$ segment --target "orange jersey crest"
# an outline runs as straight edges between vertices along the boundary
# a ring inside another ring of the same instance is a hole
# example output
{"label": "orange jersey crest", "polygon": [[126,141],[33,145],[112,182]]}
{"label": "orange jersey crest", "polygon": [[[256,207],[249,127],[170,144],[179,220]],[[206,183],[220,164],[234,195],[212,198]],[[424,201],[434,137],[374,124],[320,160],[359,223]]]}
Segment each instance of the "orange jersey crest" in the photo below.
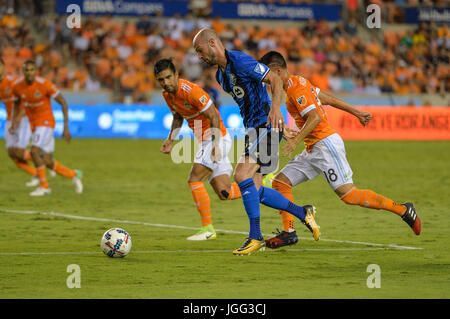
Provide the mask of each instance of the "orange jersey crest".
{"label": "orange jersey crest", "polygon": [[[200,141],[210,138],[210,134],[208,134],[210,126],[209,119],[201,113],[212,106],[212,101],[207,93],[202,88],[195,84],[183,79],[179,79],[178,86],[178,90],[176,94],[165,92],[163,94],[167,104],[172,113],[176,112],[186,119],[189,127],[193,130],[195,137]],[[220,119],[220,124],[221,136],[227,135],[227,131],[220,116],[220,113],[215,109]]]}
{"label": "orange jersey crest", "polygon": [[12,86],[15,79],[14,77],[8,75],[3,77],[3,79],[0,83],[0,101],[4,103],[5,105],[6,110],[7,114],[7,120],[11,120],[11,115],[12,109],[14,102],[14,97],[12,89]]}
{"label": "orange jersey crest", "polygon": [[305,115],[311,110],[316,109],[322,120],[304,140],[306,151],[310,151],[315,143],[324,138],[337,132],[328,124],[327,116],[318,97],[317,89],[306,79],[300,76],[295,76],[291,75],[286,82],[287,87],[286,91],[287,95],[286,105],[289,113],[293,117],[298,128],[301,129],[304,125],[306,121]]}
{"label": "orange jersey crest", "polygon": [[13,87],[13,93],[15,97],[19,99],[24,106],[32,128],[39,126],[55,127],[55,122],[51,106],[51,98],[56,97],[59,93],[59,91],[53,83],[48,80],[38,76],[37,75],[34,81],[31,85],[27,84],[24,78],[21,78],[14,82]]}

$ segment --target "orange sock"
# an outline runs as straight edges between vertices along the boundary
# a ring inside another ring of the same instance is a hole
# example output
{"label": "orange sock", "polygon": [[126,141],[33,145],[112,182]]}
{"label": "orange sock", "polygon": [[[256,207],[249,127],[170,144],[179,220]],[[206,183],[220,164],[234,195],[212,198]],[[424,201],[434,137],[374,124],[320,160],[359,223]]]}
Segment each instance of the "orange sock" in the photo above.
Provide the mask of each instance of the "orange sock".
{"label": "orange sock", "polygon": [[[292,187],[289,185],[284,183],[277,180],[273,180],[272,183],[272,188],[278,191],[279,192],[285,197],[292,202],[294,202],[294,199],[292,193]],[[294,220],[294,216],[287,212],[283,211],[280,210],[279,213],[282,219],[283,226],[283,230],[287,232],[290,232],[295,230]]]}
{"label": "orange sock", "polygon": [[29,174],[33,176],[36,176],[37,174],[36,168],[31,165],[27,163],[21,162],[17,160],[14,160],[14,162],[16,166],[24,171]]}
{"label": "orange sock", "polygon": [[26,149],[24,152],[24,160],[27,161],[32,161],[32,159],[30,151]]}
{"label": "orange sock", "polygon": [[46,167],[44,164],[36,169],[40,184],[40,187],[49,189],[49,185],[46,176]]}
{"label": "orange sock", "polygon": [[385,210],[390,211],[400,216],[402,216],[406,210],[404,206],[399,204],[388,198],[378,194],[370,190],[360,190],[355,187],[340,198],[345,202],[350,205],[358,205],[364,207],[375,209],[381,209]]}
{"label": "orange sock", "polygon": [[55,159],[53,170],[58,174],[68,178],[73,178],[76,176],[76,172],[75,171],[64,166],[57,161]]}
{"label": "orange sock", "polygon": [[240,189],[237,183],[235,182],[231,184],[230,192],[227,198],[227,200],[232,200],[236,199],[241,198],[241,194]]}
{"label": "orange sock", "polygon": [[193,199],[196,205],[197,209],[200,214],[202,221],[202,226],[212,225],[212,221],[210,205],[210,199],[206,189],[203,182],[192,182],[188,184],[192,193]]}

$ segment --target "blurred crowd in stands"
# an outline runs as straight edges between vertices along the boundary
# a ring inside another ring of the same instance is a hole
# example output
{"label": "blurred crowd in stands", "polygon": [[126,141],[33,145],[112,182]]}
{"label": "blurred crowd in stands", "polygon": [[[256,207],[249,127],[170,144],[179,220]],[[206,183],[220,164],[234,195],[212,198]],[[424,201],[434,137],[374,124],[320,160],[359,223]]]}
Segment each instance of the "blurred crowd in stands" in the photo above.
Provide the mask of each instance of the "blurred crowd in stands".
{"label": "blurred crowd in stands", "polygon": [[[41,75],[51,80],[61,88],[92,91],[108,89],[116,93],[119,102],[127,97],[136,102],[149,102],[153,89],[158,88],[153,73],[153,65],[161,57],[172,57],[182,76],[212,89],[217,87],[214,77],[215,70],[204,65],[197,57],[192,47],[192,38],[199,29],[206,27],[214,28],[222,39],[227,49],[243,51],[257,58],[270,50],[280,51],[287,59],[290,73],[303,75],[320,88],[338,93],[354,93],[379,94],[384,92],[401,94],[430,93],[444,94],[450,91],[450,32],[447,24],[423,23],[412,28],[399,31],[381,30],[381,36],[358,32],[362,27],[355,15],[350,14],[346,20],[338,23],[311,20],[304,23],[294,22],[289,26],[252,25],[247,21],[229,23],[218,17],[210,17],[204,10],[196,11],[183,17],[179,16],[165,18],[160,14],[131,19],[108,16],[98,17],[83,17],[81,29],[67,29],[65,17],[51,17],[9,9],[0,11],[0,50],[8,73],[20,74],[23,61],[30,58],[35,59]],[[420,0],[394,0],[383,2],[398,5],[405,5],[418,3],[440,5],[441,1]],[[278,1],[277,2],[304,3],[309,1]],[[345,2],[350,9],[351,0],[326,2]],[[34,8],[32,0],[28,8]]]}

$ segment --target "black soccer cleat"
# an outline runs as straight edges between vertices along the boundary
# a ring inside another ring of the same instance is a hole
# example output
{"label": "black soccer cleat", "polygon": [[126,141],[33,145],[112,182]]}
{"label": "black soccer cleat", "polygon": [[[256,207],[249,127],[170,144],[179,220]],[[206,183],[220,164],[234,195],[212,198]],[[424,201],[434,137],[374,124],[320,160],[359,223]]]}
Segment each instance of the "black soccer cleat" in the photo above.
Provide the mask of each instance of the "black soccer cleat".
{"label": "black soccer cleat", "polygon": [[419,235],[421,231],[421,221],[419,217],[413,204],[413,203],[408,202],[403,204],[402,205],[406,207],[406,212],[401,216],[402,220],[406,222],[411,228],[416,235]]}
{"label": "black soccer cleat", "polygon": [[278,233],[273,237],[269,239],[265,240],[266,247],[270,248],[275,249],[279,248],[283,246],[294,245],[298,242],[298,238],[296,232],[297,231],[289,232],[284,231],[279,232],[277,228]]}

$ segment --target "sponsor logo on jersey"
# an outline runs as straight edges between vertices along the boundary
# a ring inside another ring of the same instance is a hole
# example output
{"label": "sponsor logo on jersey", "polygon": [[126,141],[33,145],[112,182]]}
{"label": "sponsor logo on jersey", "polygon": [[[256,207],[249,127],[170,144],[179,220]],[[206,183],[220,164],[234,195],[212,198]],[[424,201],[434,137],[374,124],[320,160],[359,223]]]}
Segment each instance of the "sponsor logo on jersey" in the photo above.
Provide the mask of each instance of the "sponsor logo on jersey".
{"label": "sponsor logo on jersey", "polygon": [[42,96],[41,92],[39,91],[35,91],[34,96],[36,98],[41,98]]}

